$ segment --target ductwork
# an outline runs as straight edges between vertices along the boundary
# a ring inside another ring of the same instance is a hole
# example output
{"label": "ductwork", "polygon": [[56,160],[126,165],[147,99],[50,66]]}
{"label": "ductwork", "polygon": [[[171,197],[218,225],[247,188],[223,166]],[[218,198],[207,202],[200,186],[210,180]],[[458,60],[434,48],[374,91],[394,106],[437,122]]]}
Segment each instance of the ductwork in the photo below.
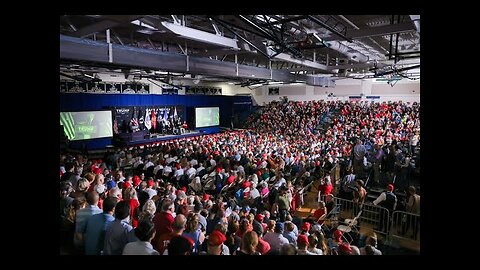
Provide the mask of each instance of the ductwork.
{"label": "ductwork", "polygon": [[420,15],[410,15],[411,20],[414,22],[416,28],[418,33],[420,33]]}
{"label": "ductwork", "polygon": [[353,49],[345,45],[344,45],[338,41],[329,41],[329,48],[333,50],[337,51],[347,56],[349,60],[362,63],[369,61],[368,57]]}
{"label": "ductwork", "polygon": [[236,50],[240,50],[237,44],[237,40],[231,38],[227,38],[222,36],[199,30],[193,28],[187,27],[180,25],[167,22],[163,21],[165,22],[161,22],[162,26],[168,30],[178,35],[183,38],[202,42],[230,48]]}
{"label": "ductwork", "polygon": [[[241,48],[246,51],[254,52],[247,43],[224,37],[214,34],[192,28],[187,27],[167,22],[161,22],[162,26],[168,30],[178,35],[183,38],[226,47],[238,50]],[[295,59],[290,54],[281,53],[272,59],[273,61],[277,60],[284,61],[301,65],[325,71],[327,71],[327,67],[321,64],[307,60]],[[264,53],[268,55],[272,55],[276,52],[267,47]],[[256,46],[261,49],[265,48],[265,45],[260,43]],[[353,60],[358,59],[358,55],[351,54]]]}
{"label": "ductwork", "polygon": [[[273,61],[283,61],[297,64],[305,66],[305,67],[309,67],[314,68],[320,70],[327,71],[327,66],[323,65],[319,63],[307,60],[299,59],[297,59],[290,55],[285,53],[281,53],[270,59]],[[270,55],[274,55],[275,53],[274,51],[267,47],[267,53]]]}
{"label": "ductwork", "polygon": [[215,76],[238,79],[242,78],[266,80],[273,80],[286,82],[305,81],[307,76],[291,74],[287,71],[270,69],[238,64],[232,62],[220,61],[206,58],[189,56],[176,53],[163,52],[156,50],[144,49],[114,44],[112,46],[112,62],[109,62],[109,55],[108,44],[106,43],[60,35],[60,58],[80,61],[84,61],[122,66],[127,66],[139,68],[146,68],[173,72],[177,72]]}
{"label": "ductwork", "polygon": [[314,76],[310,75],[311,76],[307,76],[306,84],[309,85],[317,86],[330,87],[335,87],[335,80],[331,77]]}

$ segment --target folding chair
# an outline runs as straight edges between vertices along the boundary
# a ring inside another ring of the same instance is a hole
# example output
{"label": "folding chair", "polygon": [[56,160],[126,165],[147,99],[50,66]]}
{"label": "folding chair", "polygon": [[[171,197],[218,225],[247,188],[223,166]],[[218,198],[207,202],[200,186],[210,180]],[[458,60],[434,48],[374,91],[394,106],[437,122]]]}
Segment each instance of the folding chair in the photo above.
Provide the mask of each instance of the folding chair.
{"label": "folding chair", "polygon": [[313,226],[320,226],[321,231],[325,234],[323,235],[329,235],[331,231],[337,227],[338,225],[338,216],[340,212],[341,204],[337,204],[327,215],[325,219],[325,222],[321,225],[317,224]]}
{"label": "folding chair", "polygon": [[[353,229],[354,233],[359,234],[359,232],[356,226],[357,224],[357,219],[361,216],[362,212],[362,210],[360,210],[358,214],[352,219],[345,219],[344,222],[346,224],[342,224],[338,225],[337,229],[343,232],[343,236],[350,244],[353,240],[353,237],[349,234]],[[350,236],[349,237],[349,239],[347,239],[346,235]]]}

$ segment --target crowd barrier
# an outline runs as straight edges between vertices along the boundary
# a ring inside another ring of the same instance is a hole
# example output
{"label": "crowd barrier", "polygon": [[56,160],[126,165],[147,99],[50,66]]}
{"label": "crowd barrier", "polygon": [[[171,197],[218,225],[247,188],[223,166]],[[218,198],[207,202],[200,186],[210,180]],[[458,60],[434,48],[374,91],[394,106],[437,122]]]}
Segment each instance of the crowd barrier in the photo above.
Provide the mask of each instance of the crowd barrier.
{"label": "crowd barrier", "polygon": [[[353,220],[359,213],[355,227],[359,232],[362,227],[368,227],[368,229],[373,229],[376,233],[384,235],[388,239],[393,237],[397,238],[406,239],[419,242],[420,237],[420,215],[418,215],[402,211],[394,211],[391,215],[388,209],[368,203],[360,204],[351,200],[335,197],[334,196],[335,206],[335,219],[339,221],[339,224],[346,224],[345,220],[349,221]],[[325,195],[321,195],[320,200],[325,201]]]}
{"label": "crowd barrier", "polygon": [[389,235],[392,237],[411,240],[419,242],[420,236],[419,238],[420,232],[420,215],[402,211],[394,211],[392,215],[392,223]]}

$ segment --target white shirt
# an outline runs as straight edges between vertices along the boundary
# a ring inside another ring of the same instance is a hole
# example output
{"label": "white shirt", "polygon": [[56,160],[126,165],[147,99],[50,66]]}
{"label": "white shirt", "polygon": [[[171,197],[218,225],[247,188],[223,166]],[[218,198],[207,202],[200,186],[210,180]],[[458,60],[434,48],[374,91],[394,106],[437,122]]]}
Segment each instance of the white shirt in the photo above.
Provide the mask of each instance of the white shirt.
{"label": "white shirt", "polygon": [[[372,246],[373,251],[373,255],[382,255],[382,252],[375,247]],[[360,251],[360,255],[367,255],[366,252],[365,247],[363,247],[359,249]]]}
{"label": "white shirt", "polygon": [[156,175],[159,170],[164,168],[163,167],[162,165],[158,165],[154,168],[153,173]]}
{"label": "white shirt", "polygon": [[253,199],[254,199],[260,196],[260,195],[259,191],[255,188],[253,189],[251,189],[250,192],[250,198]]}
{"label": "white shirt", "polygon": [[172,172],[172,168],[169,166],[165,166],[163,172],[164,175],[167,175]]}
{"label": "white shirt", "polygon": [[137,161],[136,161],[133,166],[134,166],[135,169],[137,167],[141,164],[143,164],[143,161],[141,160]]}
{"label": "white shirt", "polygon": [[177,170],[176,170],[174,174],[174,176],[178,179],[182,176],[184,175],[184,170],[185,169],[181,168]]}
{"label": "white shirt", "polygon": [[298,255],[318,255],[320,254],[316,254],[309,251],[308,250],[304,250],[298,249],[297,254]]}
{"label": "white shirt", "polygon": [[161,255],[157,251],[153,249],[153,247],[150,242],[142,241],[138,241],[134,242],[131,242],[125,245],[122,255]]}
{"label": "white shirt", "polygon": [[210,165],[213,167],[217,166],[216,165],[216,161],[213,159],[210,160]]}
{"label": "white shirt", "polygon": [[196,174],[197,170],[194,168],[192,167],[188,169],[186,173],[190,178],[191,176]]}
{"label": "white shirt", "polygon": [[271,247],[272,250],[279,250],[283,244],[287,244],[289,243],[288,239],[287,239],[281,234],[276,233],[272,232],[268,232],[264,235],[263,240],[269,243]]}
{"label": "white shirt", "polygon": [[205,167],[203,167],[202,165],[196,169],[196,172],[199,173],[200,171],[205,169]]}
{"label": "white shirt", "polygon": [[286,180],[282,177],[274,186],[275,188],[279,188],[280,187],[284,184],[286,184]]}
{"label": "white shirt", "polygon": [[146,163],[144,167],[144,170],[148,169],[149,167],[154,166],[154,163],[150,161]]}
{"label": "white shirt", "polygon": [[149,194],[149,199],[152,199],[153,196],[157,195],[157,191],[151,188],[148,188],[144,190]]}
{"label": "white shirt", "polygon": [[192,159],[190,162],[191,165],[194,166],[198,165],[198,161],[196,159]]}
{"label": "white shirt", "polygon": [[307,251],[308,251],[314,255],[323,255],[323,251],[322,250],[317,248],[309,249],[307,247]]}
{"label": "white shirt", "polygon": [[[378,198],[374,201],[373,202],[374,205],[377,205],[383,201],[387,200],[386,199],[386,193],[384,192],[382,192]],[[395,198],[395,202],[393,207],[394,211],[396,209],[397,199],[398,198]]]}

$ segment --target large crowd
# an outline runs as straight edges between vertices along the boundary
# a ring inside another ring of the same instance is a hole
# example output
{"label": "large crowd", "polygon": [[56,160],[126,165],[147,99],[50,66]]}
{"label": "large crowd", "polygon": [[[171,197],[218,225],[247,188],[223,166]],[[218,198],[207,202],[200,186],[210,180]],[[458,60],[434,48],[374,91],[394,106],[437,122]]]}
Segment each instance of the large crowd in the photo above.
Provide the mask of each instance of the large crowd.
{"label": "large crowd", "polygon": [[[361,243],[349,243],[338,229],[328,228],[324,223],[329,219],[334,195],[363,202],[365,198],[365,182],[372,172],[371,184],[389,186],[384,199],[379,198],[373,203],[391,207],[388,191],[393,191],[393,181],[397,189],[410,190],[407,176],[413,168],[419,166],[420,126],[420,104],[325,101],[298,102],[282,100],[269,103],[247,121],[248,129],[161,142],[146,146],[109,150],[103,159],[88,159],[86,155],[62,153],[60,157],[60,215],[62,250],[67,254],[106,255],[131,255],[135,254],[168,255],[184,254],[241,255],[355,255],[362,254],[379,255],[383,253],[377,248],[377,235],[373,232],[363,236]],[[319,189],[319,205],[314,214],[301,219],[296,211],[304,204],[304,194],[313,187]],[[332,183],[329,172],[338,164],[342,164],[342,178]]]}

